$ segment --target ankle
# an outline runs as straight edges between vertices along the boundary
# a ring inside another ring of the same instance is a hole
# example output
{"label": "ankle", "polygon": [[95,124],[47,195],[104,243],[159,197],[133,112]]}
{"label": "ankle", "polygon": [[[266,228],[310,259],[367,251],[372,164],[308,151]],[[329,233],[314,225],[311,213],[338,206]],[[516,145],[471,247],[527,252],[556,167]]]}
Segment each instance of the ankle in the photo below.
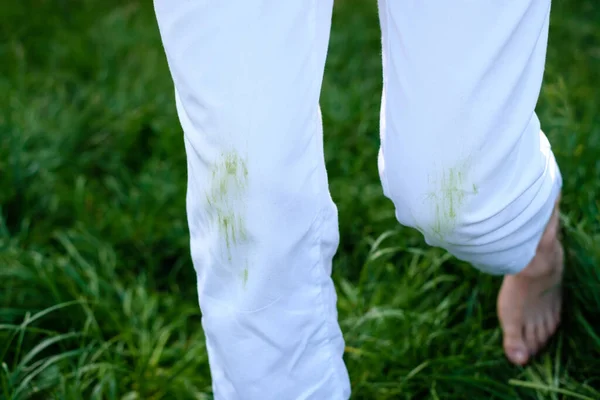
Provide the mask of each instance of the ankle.
{"label": "ankle", "polygon": [[533,260],[520,272],[515,276],[531,279],[541,278],[547,276],[552,275],[556,273],[560,273],[560,268],[562,265],[563,253],[563,249],[559,240],[556,236],[552,241],[538,247],[536,254]]}

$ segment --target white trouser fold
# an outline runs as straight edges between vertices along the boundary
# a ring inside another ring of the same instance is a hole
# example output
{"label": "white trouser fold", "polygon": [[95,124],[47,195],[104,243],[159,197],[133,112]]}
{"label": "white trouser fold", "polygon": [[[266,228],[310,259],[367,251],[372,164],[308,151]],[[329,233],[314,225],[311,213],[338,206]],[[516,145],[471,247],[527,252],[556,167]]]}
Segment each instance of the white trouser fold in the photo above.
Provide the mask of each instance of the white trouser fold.
{"label": "white trouser fold", "polygon": [[[330,276],[332,259],[338,245],[337,211],[329,194],[323,152],[321,119],[318,104],[331,21],[332,0],[154,0],[156,15],[175,87],[177,108],[183,130],[188,161],[187,207],[193,260],[198,276],[198,290],[216,399],[347,399],[350,395],[349,379],[342,359],[344,343],[337,319],[335,290]],[[493,0],[444,2],[380,0],[384,63],[384,89],[381,116],[382,144],[378,161],[385,194],[395,203],[398,221],[421,230],[429,244],[439,246],[485,271],[497,274],[518,272],[531,260],[561,185],[560,173],[534,111],[542,79],[548,30],[549,0],[526,0],[502,5]]]}

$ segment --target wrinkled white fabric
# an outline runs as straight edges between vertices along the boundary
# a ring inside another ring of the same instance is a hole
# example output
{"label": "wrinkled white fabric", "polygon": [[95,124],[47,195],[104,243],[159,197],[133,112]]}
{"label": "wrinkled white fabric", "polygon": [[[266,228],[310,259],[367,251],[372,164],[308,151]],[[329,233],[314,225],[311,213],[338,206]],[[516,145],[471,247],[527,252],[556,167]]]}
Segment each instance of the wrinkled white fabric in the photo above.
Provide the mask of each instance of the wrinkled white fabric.
{"label": "wrinkled white fabric", "polygon": [[[348,399],[351,387],[343,361],[344,341],[337,322],[336,295],[330,275],[332,259],[338,245],[337,211],[329,194],[323,152],[319,98],[331,22],[332,0],[154,0],[156,14],[175,88],[177,109],[183,130],[188,162],[187,206],[192,256],[198,279],[198,290],[216,399]],[[531,260],[561,186],[560,173],[534,111],[542,80],[548,31],[550,0],[497,1],[379,0],[383,42],[384,88],[381,115],[381,146],[378,163],[385,194],[395,203],[398,221],[421,230],[429,244],[442,247],[490,274],[518,273]]]}

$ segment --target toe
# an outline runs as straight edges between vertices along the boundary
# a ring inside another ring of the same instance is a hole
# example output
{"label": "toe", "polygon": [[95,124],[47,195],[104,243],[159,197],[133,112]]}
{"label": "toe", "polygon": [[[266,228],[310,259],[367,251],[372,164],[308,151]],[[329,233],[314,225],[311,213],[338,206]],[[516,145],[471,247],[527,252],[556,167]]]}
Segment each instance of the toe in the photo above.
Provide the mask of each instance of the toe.
{"label": "toe", "polygon": [[544,347],[547,342],[552,331],[548,329],[548,325],[547,318],[541,318],[536,324],[536,334],[537,344],[536,351],[538,351]]}
{"label": "toe", "polygon": [[554,334],[557,328],[558,324],[558,320],[557,315],[554,314],[556,313],[551,312],[546,316],[545,321],[545,325],[547,333],[548,331],[548,336],[550,336]]}
{"label": "toe", "polygon": [[518,365],[524,365],[528,362],[529,356],[528,352],[524,344],[523,346],[516,345],[505,345],[504,347],[506,356],[511,363]]}
{"label": "toe", "polygon": [[513,364],[519,365],[523,365],[527,363],[529,355],[527,348],[527,345],[524,340],[523,331],[520,326],[504,326],[504,334],[503,345],[506,356]]}
{"label": "toe", "polygon": [[558,299],[556,299],[553,304],[553,311],[552,309],[553,318],[556,322],[557,326],[560,320],[561,306],[561,302],[560,298]]}
{"label": "toe", "polygon": [[525,324],[525,339],[529,353],[532,354],[536,353],[538,349],[537,330],[537,324],[532,321]]}

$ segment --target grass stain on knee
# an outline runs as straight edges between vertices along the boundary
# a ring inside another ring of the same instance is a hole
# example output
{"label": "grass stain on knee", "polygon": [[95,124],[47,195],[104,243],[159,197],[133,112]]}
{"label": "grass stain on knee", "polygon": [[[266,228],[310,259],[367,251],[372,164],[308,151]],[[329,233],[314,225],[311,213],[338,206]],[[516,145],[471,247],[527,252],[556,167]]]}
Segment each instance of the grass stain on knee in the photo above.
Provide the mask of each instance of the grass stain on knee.
{"label": "grass stain on knee", "polygon": [[[217,225],[219,234],[224,243],[228,261],[233,263],[233,255],[237,246],[247,239],[247,234],[245,218],[245,200],[248,181],[248,173],[247,162],[235,151],[223,152],[213,165],[210,172],[211,183],[205,197],[212,221]],[[244,273],[244,280],[247,280],[247,266]]]}
{"label": "grass stain on knee", "polygon": [[428,193],[427,198],[432,208],[433,218],[433,222],[430,228],[434,235],[443,241],[455,228],[465,203],[467,194],[478,194],[478,188],[476,184],[472,183],[472,191],[467,189],[468,187],[467,183],[469,176],[470,163],[467,160],[460,163],[456,166],[442,170],[433,176],[429,175],[429,181],[433,186],[432,190]]}
{"label": "grass stain on knee", "polygon": [[248,281],[249,273],[248,267],[245,267],[243,273],[242,279],[242,283],[244,288],[246,287]]}

